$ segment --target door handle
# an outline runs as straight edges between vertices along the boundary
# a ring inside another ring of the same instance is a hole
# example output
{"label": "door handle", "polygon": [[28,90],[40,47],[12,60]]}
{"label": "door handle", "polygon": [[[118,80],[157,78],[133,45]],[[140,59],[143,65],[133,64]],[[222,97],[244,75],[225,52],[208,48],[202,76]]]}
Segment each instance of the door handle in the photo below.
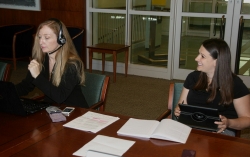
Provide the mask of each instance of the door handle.
{"label": "door handle", "polygon": [[220,39],[224,39],[225,29],[225,15],[223,15],[221,19],[220,32]]}
{"label": "door handle", "polygon": [[242,25],[244,18],[243,20],[243,16],[241,16],[240,21],[240,27]]}
{"label": "door handle", "polygon": [[[216,28],[217,22],[217,18],[214,18],[214,24],[213,35],[216,36]],[[216,2],[215,9],[215,13],[218,13],[218,2]]]}
{"label": "door handle", "polygon": [[244,19],[242,15],[239,20],[238,36],[237,43],[236,55],[235,62],[235,71],[234,69],[235,74],[239,74],[239,69],[240,57],[241,53],[242,39],[243,35],[244,23]]}

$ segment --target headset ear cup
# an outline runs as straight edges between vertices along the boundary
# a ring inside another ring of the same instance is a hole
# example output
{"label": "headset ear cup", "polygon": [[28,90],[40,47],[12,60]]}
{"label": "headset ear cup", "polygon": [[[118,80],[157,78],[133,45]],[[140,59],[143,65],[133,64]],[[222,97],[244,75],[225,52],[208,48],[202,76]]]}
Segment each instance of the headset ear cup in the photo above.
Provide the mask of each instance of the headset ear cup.
{"label": "headset ear cup", "polygon": [[66,43],[66,39],[62,33],[61,36],[59,32],[58,41],[57,39],[58,44],[62,46],[63,45]]}
{"label": "headset ear cup", "polygon": [[62,46],[63,45],[66,43],[66,39],[64,35],[63,34],[62,23],[60,22],[61,21],[55,18],[52,18],[48,20],[52,20],[56,22],[56,24],[57,22],[60,28],[57,40],[57,43]]}
{"label": "headset ear cup", "polygon": [[63,34],[62,24],[60,23],[59,22],[60,27],[60,31],[59,32],[57,41],[60,46],[61,44],[61,46],[65,44],[66,40],[66,39]]}

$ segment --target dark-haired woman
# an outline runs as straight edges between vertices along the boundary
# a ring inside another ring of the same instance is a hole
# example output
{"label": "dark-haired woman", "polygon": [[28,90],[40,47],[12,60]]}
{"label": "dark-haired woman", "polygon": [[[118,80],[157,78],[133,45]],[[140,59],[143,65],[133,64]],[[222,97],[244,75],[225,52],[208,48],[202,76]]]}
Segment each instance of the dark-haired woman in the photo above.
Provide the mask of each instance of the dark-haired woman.
{"label": "dark-haired woman", "polygon": [[[185,80],[184,85],[179,101],[179,103],[189,104],[208,107],[213,108],[217,108],[219,111],[221,121],[217,121],[214,123],[218,125],[218,131],[216,132],[232,136],[235,136],[235,130],[241,130],[245,128],[250,127],[250,99],[249,90],[243,82],[238,76],[233,74],[231,70],[231,55],[230,50],[228,44],[224,40],[218,39],[208,39],[203,42],[199,50],[199,53],[195,60],[197,63],[197,70],[190,73]],[[179,116],[181,111],[178,105],[175,109],[175,116]]]}

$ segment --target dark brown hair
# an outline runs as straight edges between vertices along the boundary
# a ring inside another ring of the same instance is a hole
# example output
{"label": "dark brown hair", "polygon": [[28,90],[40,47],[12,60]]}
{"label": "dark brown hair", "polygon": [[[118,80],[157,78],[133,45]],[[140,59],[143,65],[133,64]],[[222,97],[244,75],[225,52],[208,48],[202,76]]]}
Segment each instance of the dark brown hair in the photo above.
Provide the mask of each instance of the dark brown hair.
{"label": "dark brown hair", "polygon": [[214,39],[210,39],[203,41],[202,45],[210,54],[213,59],[217,59],[214,73],[211,84],[208,87],[208,79],[206,73],[202,72],[201,73],[198,81],[194,87],[195,90],[201,90],[206,89],[211,92],[211,93],[207,101],[208,103],[212,102],[215,98],[217,92],[220,92],[221,97],[220,104],[227,105],[233,102],[233,75],[234,75],[231,70],[231,54],[230,49],[228,45],[225,41],[221,39],[217,39],[213,38]]}

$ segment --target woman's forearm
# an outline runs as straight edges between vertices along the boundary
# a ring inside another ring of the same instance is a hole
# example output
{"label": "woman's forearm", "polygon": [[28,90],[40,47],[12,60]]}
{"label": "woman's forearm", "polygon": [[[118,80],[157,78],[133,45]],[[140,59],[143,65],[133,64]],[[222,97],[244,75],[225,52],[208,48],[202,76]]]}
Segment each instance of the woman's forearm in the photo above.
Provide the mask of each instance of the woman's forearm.
{"label": "woman's forearm", "polygon": [[241,130],[247,128],[249,128],[250,126],[250,117],[240,117],[236,119],[228,119],[228,123],[227,127],[230,128],[237,130]]}

